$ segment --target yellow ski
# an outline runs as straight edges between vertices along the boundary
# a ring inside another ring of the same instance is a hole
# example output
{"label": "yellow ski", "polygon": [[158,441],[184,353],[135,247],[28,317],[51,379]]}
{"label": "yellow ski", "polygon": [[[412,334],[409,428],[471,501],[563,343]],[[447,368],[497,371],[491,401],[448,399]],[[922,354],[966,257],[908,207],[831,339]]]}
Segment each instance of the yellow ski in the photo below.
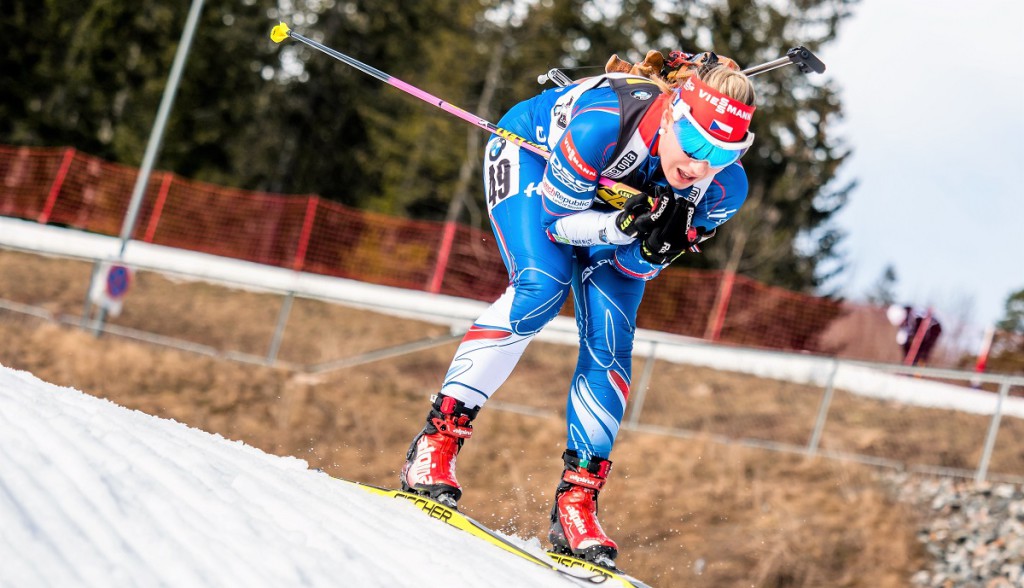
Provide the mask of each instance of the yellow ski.
{"label": "yellow ski", "polygon": [[550,551],[546,554],[558,564],[569,569],[580,569],[596,575],[602,575],[609,579],[613,579],[620,582],[625,586],[629,586],[639,588],[650,588],[649,585],[619,570],[612,570],[588,561],[571,556]]}
{"label": "yellow ski", "polygon": [[517,545],[505,537],[458,511],[426,497],[398,490],[384,488],[343,479],[335,478],[340,481],[376,495],[409,501],[422,511],[426,515],[470,534],[510,553],[584,584],[605,584],[610,580],[619,581],[623,586],[635,588],[651,588],[646,584],[620,572],[607,569],[588,562],[571,557],[548,552],[550,560],[539,557]]}

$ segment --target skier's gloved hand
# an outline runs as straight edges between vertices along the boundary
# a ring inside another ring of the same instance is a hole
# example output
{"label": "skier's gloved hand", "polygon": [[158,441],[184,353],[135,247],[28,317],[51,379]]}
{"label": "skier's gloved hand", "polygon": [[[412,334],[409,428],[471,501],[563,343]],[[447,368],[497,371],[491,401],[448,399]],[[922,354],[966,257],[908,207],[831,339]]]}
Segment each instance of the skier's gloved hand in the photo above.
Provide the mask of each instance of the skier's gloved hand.
{"label": "skier's gloved hand", "polygon": [[677,201],[670,187],[655,185],[653,196],[642,192],[629,198],[616,218],[616,227],[627,236],[641,238],[647,236],[656,228],[670,219],[674,211],[678,206]]}
{"label": "skier's gloved hand", "polygon": [[702,227],[695,227],[691,225],[695,208],[693,204],[683,199],[675,199],[676,203],[667,221],[660,222],[642,241],[640,249],[641,256],[647,261],[653,264],[664,265],[670,264],[688,249],[713,236],[714,230],[708,232]]}

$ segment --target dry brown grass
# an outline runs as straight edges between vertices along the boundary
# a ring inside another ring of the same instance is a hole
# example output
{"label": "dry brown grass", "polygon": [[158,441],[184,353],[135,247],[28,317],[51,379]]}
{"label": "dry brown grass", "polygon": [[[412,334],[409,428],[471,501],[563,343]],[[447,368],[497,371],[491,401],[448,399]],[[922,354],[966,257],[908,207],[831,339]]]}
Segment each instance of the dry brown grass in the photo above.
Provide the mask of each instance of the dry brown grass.
{"label": "dry brown grass", "polygon": [[[872,469],[840,462],[719,444],[703,438],[688,440],[623,431],[614,453],[615,472],[602,498],[602,523],[621,545],[621,566],[659,586],[860,587],[904,586],[924,560],[915,538],[915,515],[886,496]],[[98,339],[80,330],[0,311],[0,363],[131,407],[242,441],[274,454],[298,456],[334,475],[392,486],[409,441],[422,425],[427,395],[439,385],[455,344],[318,376],[241,364],[107,336]],[[563,420],[485,409],[476,423],[476,434],[459,459],[460,480],[466,489],[462,508],[489,525],[524,536],[543,536],[565,438]],[[744,436],[756,433],[799,444],[806,441],[816,403],[796,401],[819,390],[660,362],[644,412],[646,422]],[[265,354],[281,302],[280,297],[228,290],[206,284],[176,282],[143,273],[116,323],[215,346],[258,354]],[[317,363],[446,332],[443,327],[308,301],[296,301],[280,357],[301,364]],[[89,269],[85,264],[0,251],[0,297],[67,313],[80,313]],[[571,349],[535,342],[499,396],[499,400],[563,412],[567,382],[575,360]],[[856,416],[837,417],[833,443],[871,443],[856,436]],[[862,404],[849,400],[855,413]]]}

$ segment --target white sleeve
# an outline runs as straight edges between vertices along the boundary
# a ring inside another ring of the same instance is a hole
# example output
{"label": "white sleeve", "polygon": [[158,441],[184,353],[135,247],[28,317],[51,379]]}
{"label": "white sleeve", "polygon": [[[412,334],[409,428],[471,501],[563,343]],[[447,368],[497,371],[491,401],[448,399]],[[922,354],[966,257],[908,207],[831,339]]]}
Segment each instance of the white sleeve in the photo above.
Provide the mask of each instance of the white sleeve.
{"label": "white sleeve", "polygon": [[907,329],[901,329],[897,333],[896,340],[898,345],[903,345],[908,341],[909,337]]}
{"label": "white sleeve", "polygon": [[573,245],[583,246],[600,245],[621,245],[633,242],[633,238],[622,233],[615,224],[618,211],[606,212],[600,212],[593,210],[585,210],[562,218],[555,222],[551,227],[550,232],[556,241]]}

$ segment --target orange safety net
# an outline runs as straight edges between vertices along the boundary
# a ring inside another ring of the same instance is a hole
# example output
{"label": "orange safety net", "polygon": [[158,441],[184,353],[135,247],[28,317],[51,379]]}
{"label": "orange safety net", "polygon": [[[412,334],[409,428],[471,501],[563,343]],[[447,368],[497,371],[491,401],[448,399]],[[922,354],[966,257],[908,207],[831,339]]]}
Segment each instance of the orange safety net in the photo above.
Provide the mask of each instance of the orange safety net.
{"label": "orange safety net", "polygon": [[[241,190],[189,180],[159,170],[151,175],[132,238],[156,244],[373,283],[491,301],[506,288],[508,279],[491,233],[470,227],[404,219],[350,208],[314,195],[282,195]],[[638,317],[638,327],[735,344],[778,349],[843,353],[835,337],[823,338],[830,324],[850,309],[838,301],[799,294],[721,272],[670,268],[649,284]],[[0,214],[109,235],[119,235],[139,169],[110,163],[72,149],[0,146]]]}

